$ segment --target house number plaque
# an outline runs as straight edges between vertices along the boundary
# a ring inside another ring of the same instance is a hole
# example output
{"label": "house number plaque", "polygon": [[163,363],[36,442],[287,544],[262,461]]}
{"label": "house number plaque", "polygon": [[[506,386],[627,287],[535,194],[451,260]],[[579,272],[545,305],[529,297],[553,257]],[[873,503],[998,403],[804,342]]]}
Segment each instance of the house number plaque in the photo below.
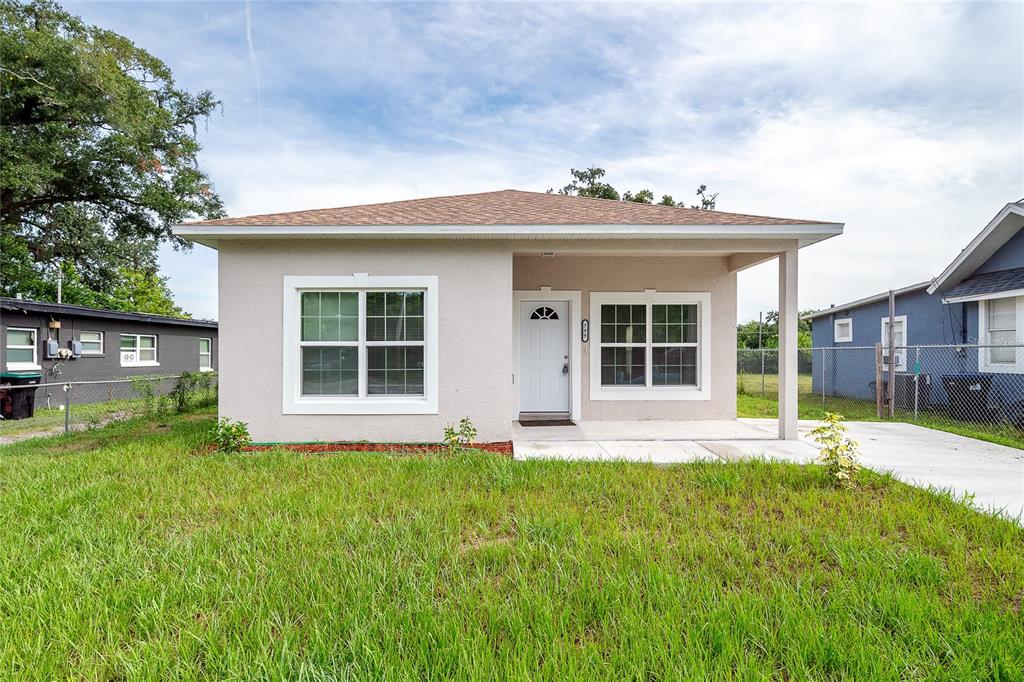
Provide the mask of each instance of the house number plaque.
{"label": "house number plaque", "polygon": [[589,340],[589,319],[583,319],[581,325],[581,339],[583,343],[587,343]]}

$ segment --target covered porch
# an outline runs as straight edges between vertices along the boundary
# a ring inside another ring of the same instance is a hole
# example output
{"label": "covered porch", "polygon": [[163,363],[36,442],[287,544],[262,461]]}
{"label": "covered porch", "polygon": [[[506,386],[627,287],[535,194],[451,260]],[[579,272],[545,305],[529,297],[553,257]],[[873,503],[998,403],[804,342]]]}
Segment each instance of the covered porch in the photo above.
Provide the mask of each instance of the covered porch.
{"label": "covered porch", "polygon": [[[754,239],[748,233],[716,239],[635,240],[609,239],[577,242],[517,243],[513,253],[513,366],[515,439],[543,442],[602,442],[660,439],[674,442],[733,439],[797,439],[797,298],[799,238],[779,239],[777,234]],[[737,272],[773,260],[778,263],[780,324],[779,355],[779,418],[772,433],[736,421],[736,344]],[[522,426],[547,419],[559,422],[563,426]]]}

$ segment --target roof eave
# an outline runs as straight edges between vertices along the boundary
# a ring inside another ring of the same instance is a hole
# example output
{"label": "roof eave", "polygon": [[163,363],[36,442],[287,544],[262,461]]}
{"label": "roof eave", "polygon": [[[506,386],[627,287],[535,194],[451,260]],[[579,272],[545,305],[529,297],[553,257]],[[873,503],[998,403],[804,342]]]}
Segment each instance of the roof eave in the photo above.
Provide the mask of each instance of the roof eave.
{"label": "roof eave", "polygon": [[327,225],[305,226],[277,225],[214,225],[184,224],[173,226],[174,234],[215,249],[218,241],[241,239],[307,239],[311,238],[362,239],[630,239],[796,239],[802,247],[842,234],[844,223],[797,223],[793,224],[676,225],[622,224],[570,225]]}
{"label": "roof eave", "polygon": [[[845,303],[831,306],[828,308],[801,316],[801,320],[811,320],[838,312],[855,308],[887,299],[890,292],[886,291],[877,294]],[[892,290],[895,297],[905,294],[914,292],[926,288],[930,284],[931,280],[918,283]]]}
{"label": "roof eave", "polygon": [[[1017,203],[1007,203],[996,215],[943,271],[929,288],[928,293],[933,294],[943,288],[948,289],[958,284],[969,275],[1020,229],[1024,224],[1024,207]],[[997,232],[1002,240],[992,248],[990,253],[985,254],[990,249],[984,248],[985,242]],[[1007,229],[1003,230],[1004,223],[1008,225]],[[1003,234],[1009,230],[1009,235]]]}

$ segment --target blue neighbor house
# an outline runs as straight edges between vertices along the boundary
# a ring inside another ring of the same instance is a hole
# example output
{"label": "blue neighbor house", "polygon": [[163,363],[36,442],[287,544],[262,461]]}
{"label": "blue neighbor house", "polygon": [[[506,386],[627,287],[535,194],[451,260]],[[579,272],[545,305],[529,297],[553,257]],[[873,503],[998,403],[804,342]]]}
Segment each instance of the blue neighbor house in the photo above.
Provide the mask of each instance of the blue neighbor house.
{"label": "blue neighbor house", "polygon": [[[1007,418],[1024,424],[1024,350],[1018,325],[1024,323],[1024,200],[1007,204],[935,279],[894,290],[895,305],[892,358],[896,369],[894,399],[897,409],[907,408],[913,399],[923,409],[945,409],[973,419]],[[810,314],[803,319],[811,320],[814,352],[811,387],[816,392],[874,401],[876,369],[875,344],[883,344],[884,371],[888,373],[889,295],[887,291]]]}

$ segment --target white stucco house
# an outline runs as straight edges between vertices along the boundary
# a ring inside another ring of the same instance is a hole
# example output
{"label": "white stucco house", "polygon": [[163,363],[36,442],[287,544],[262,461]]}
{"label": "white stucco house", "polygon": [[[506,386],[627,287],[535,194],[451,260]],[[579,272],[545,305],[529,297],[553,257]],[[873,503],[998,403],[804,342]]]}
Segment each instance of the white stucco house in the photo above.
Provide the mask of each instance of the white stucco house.
{"label": "white stucco house", "polygon": [[206,221],[175,226],[176,234],[218,250],[220,338],[220,413],[247,422],[255,440],[270,442],[323,441],[437,442],[445,425],[468,415],[478,429],[480,442],[507,441],[520,415],[580,420],[715,420],[736,418],[736,272],[774,258],[779,262],[781,329],[779,437],[796,438],[798,249],[842,233],[843,224],[736,214],[509,190],[491,192]]}

